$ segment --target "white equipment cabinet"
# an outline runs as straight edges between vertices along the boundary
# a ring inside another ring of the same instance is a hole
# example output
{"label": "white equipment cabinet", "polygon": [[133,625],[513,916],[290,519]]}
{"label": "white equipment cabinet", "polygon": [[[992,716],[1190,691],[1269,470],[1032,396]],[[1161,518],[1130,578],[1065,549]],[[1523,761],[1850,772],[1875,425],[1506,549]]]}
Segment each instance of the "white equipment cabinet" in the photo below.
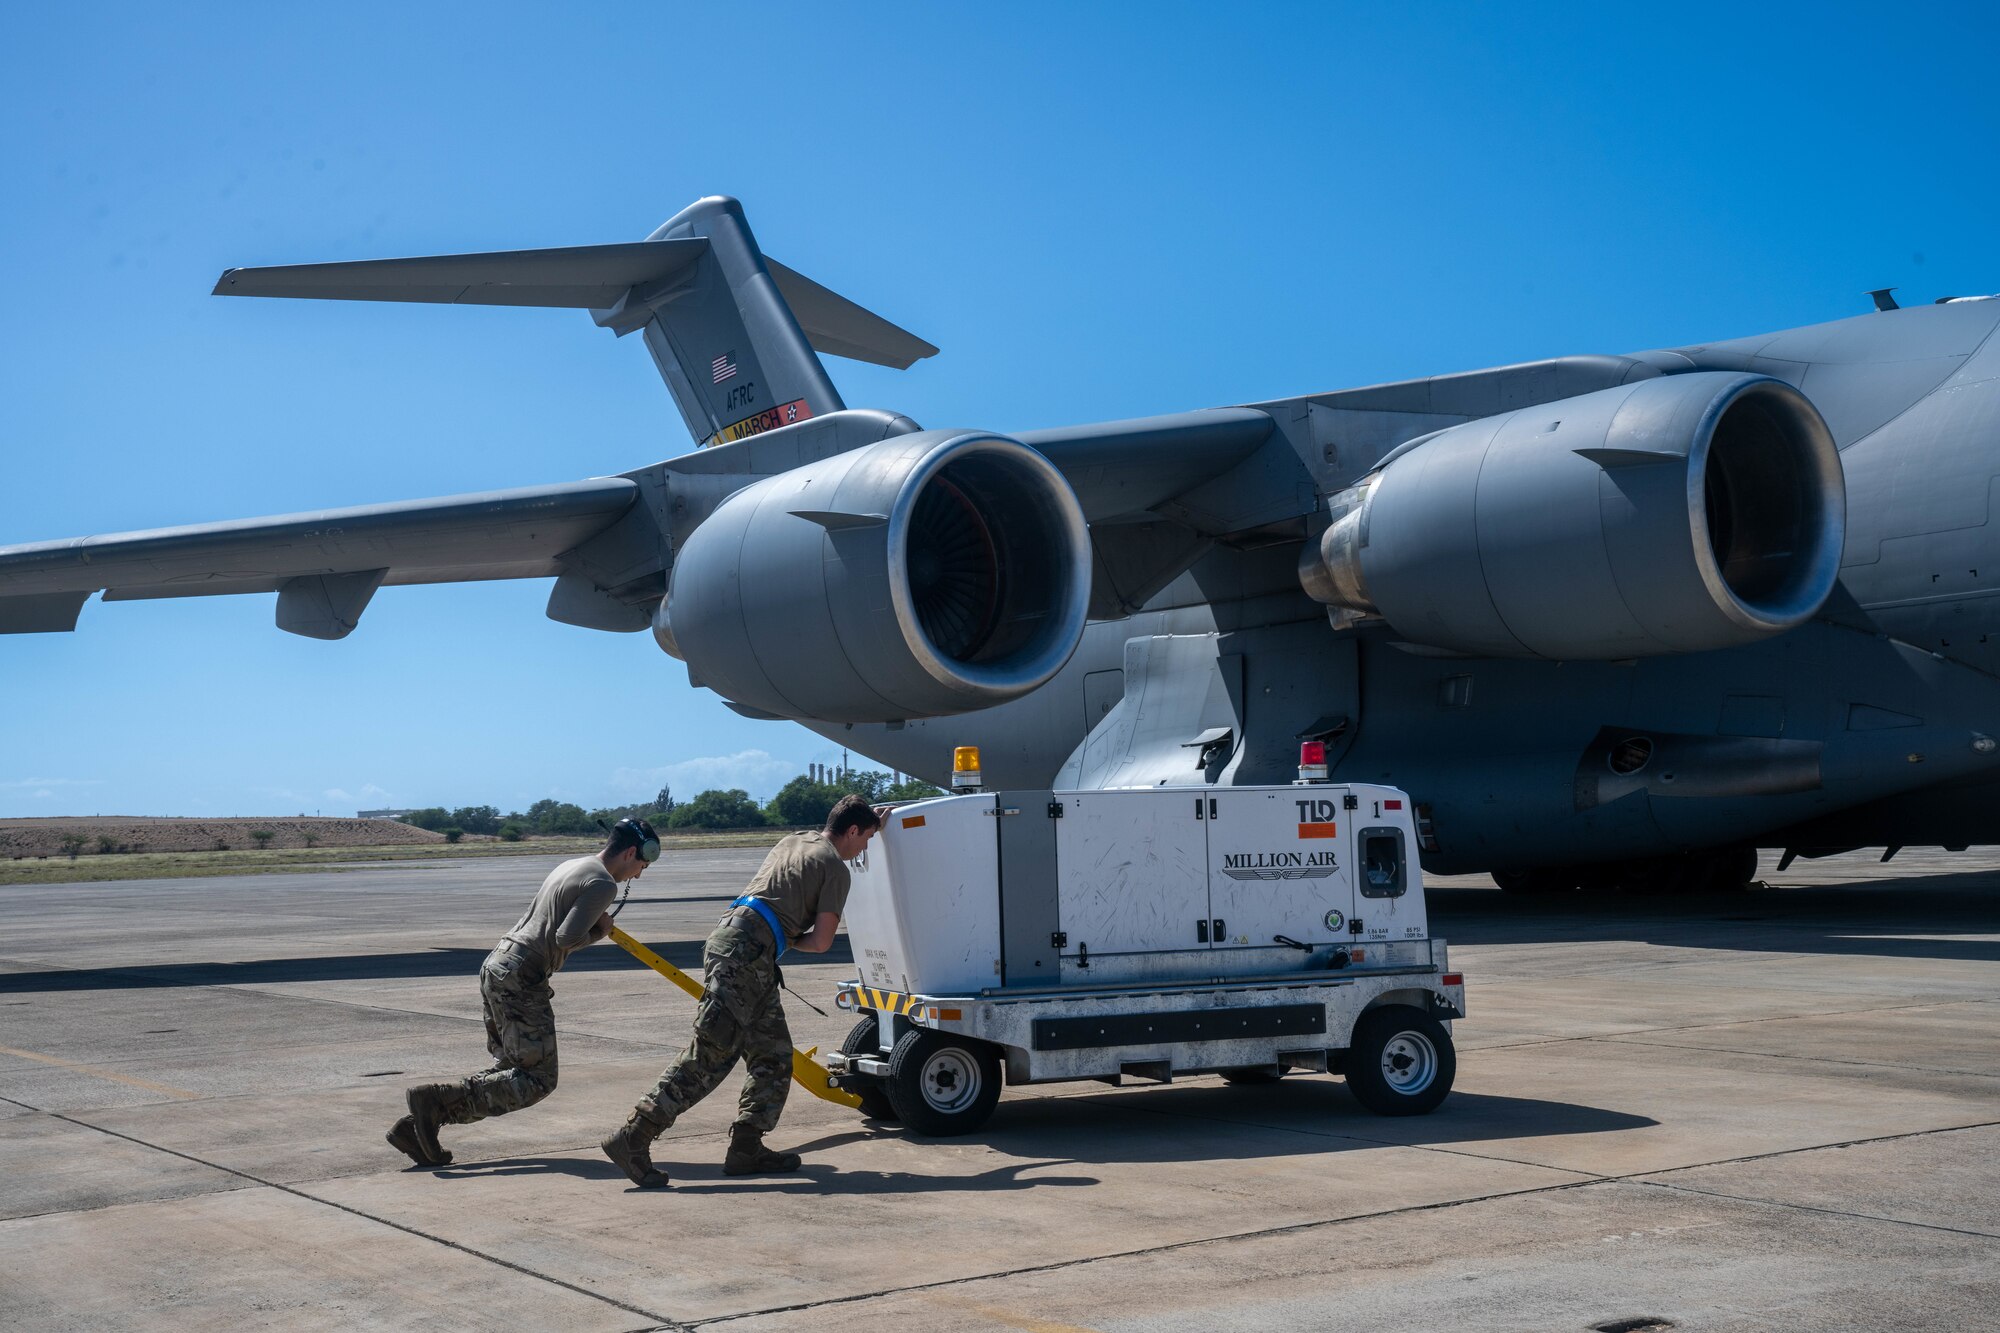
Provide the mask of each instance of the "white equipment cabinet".
{"label": "white equipment cabinet", "polygon": [[1393,788],[1320,783],[1263,787],[972,793],[895,808],[856,870],[845,916],[860,978],[841,987],[836,1002],[865,1016],[830,1062],[837,1083],[862,1094],[868,1114],[899,1117],[925,1133],[964,1133],[986,1119],[1004,1083],[1137,1078],[1166,1081],[1181,1073],[1218,1072],[1238,1082],[1274,1080],[1289,1070],[1343,1073],[1364,1105],[1390,1115],[1432,1110],[1448,1091],[1456,1068],[1447,1023],[1463,1014],[1463,978],[1448,971],[1445,942],[1429,938],[1410,800]]}

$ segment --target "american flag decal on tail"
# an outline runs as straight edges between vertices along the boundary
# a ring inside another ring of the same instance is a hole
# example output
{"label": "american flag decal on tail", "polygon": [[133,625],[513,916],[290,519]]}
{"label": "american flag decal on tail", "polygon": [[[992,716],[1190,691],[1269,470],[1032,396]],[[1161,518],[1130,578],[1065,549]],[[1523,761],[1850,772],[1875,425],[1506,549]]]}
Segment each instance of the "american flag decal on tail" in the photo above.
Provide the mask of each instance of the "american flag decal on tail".
{"label": "american flag decal on tail", "polygon": [[733,359],[733,351],[712,359],[713,383],[719,384],[735,376],[738,372],[738,365]]}

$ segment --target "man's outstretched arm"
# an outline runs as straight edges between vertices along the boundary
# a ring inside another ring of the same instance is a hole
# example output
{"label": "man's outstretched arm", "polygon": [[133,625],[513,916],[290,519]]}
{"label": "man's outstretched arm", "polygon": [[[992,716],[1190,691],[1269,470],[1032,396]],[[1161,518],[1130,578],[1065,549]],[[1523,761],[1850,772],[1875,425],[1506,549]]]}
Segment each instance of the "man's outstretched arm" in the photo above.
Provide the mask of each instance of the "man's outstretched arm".
{"label": "man's outstretched arm", "polygon": [[834,912],[819,912],[811,930],[797,940],[794,947],[807,953],[824,953],[831,947],[840,918],[839,914]]}

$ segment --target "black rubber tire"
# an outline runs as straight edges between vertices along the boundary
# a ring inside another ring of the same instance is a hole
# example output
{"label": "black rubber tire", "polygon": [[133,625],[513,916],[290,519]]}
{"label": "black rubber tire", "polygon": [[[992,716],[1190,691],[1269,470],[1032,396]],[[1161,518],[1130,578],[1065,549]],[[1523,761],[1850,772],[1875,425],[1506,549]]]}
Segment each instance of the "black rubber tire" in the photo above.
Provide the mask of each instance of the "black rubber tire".
{"label": "black rubber tire", "polygon": [[991,1045],[972,1039],[913,1028],[898,1039],[890,1057],[886,1092],[899,1117],[908,1128],[922,1134],[939,1137],[961,1136],[982,1126],[997,1105],[1002,1085],[1002,1068],[998,1053]]}
{"label": "black rubber tire", "polygon": [[1702,894],[1717,890],[1724,859],[1716,854],[1703,855],[1671,855],[1632,861],[1613,868],[1617,887],[1628,895],[1646,897],[1670,897]]}
{"label": "black rubber tire", "polygon": [[1344,1067],[1347,1086],[1364,1108],[1381,1116],[1426,1115],[1443,1102],[1455,1080],[1456,1060],[1450,1035],[1436,1019],[1412,1006],[1390,1005],[1366,1011],[1356,1024]]}
{"label": "black rubber tire", "polygon": [[1224,1081],[1233,1085],[1267,1085],[1276,1083],[1284,1077],[1284,1071],[1261,1067],[1221,1070],[1220,1075]]}
{"label": "black rubber tire", "polygon": [[[860,1111],[865,1117],[878,1120],[893,1121],[897,1119],[897,1112],[880,1080],[870,1078],[848,1084],[847,1089],[861,1098]],[[881,1053],[878,1039],[879,1019],[871,1013],[859,1021],[839,1045],[841,1053],[850,1057],[859,1055],[876,1056]]]}
{"label": "black rubber tire", "polygon": [[1575,892],[1579,887],[1576,872],[1557,868],[1539,868],[1523,870],[1497,870],[1490,872],[1492,880],[1504,892],[1526,895],[1551,895]]}
{"label": "black rubber tire", "polygon": [[1756,880],[1759,867],[1759,853],[1756,847],[1738,847],[1715,853],[1711,857],[1710,889],[1717,892],[1738,892],[1748,889]]}

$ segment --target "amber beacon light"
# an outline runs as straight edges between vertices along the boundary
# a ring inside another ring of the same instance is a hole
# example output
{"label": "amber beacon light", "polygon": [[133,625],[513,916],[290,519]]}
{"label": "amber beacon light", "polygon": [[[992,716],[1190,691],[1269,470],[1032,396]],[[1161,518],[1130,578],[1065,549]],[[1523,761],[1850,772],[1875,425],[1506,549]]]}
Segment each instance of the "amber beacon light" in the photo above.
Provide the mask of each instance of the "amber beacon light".
{"label": "amber beacon light", "polygon": [[975,745],[954,748],[952,786],[955,790],[978,789],[982,786],[979,749]]}

